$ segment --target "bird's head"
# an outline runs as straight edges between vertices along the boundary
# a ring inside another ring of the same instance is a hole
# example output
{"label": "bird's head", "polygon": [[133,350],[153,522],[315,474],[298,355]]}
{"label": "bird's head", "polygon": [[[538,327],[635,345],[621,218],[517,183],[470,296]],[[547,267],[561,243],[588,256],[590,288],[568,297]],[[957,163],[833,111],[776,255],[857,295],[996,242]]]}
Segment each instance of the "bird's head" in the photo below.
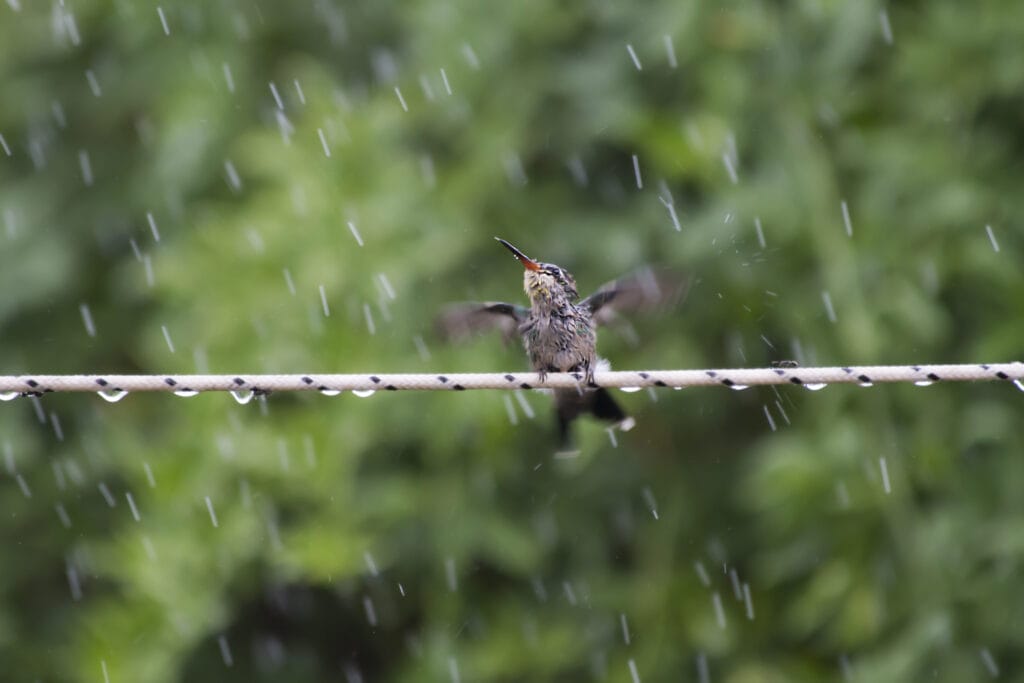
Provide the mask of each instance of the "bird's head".
{"label": "bird's head", "polygon": [[496,237],[497,241],[507,248],[524,267],[524,290],[532,302],[539,301],[552,302],[558,300],[573,302],[579,297],[575,281],[570,273],[558,265],[534,261],[528,257],[516,247],[504,240]]}

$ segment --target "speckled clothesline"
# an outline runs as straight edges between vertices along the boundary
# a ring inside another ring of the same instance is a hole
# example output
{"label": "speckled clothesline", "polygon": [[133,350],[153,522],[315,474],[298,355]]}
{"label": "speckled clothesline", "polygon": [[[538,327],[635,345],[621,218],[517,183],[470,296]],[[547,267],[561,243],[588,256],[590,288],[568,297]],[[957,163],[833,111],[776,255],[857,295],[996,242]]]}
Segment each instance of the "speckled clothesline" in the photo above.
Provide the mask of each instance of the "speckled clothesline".
{"label": "speckled clothesline", "polygon": [[[161,391],[189,395],[199,392],[222,391],[265,393],[287,391],[318,391],[329,393],[345,391],[576,388],[583,377],[578,373],[550,373],[543,382],[535,372],[513,373],[325,374],[247,375],[42,375],[0,376],[0,399],[9,400],[21,396],[66,391],[103,393],[107,396],[133,392]],[[757,385],[792,384],[814,389],[830,384],[869,384],[897,382],[932,383],[937,382],[1002,380],[1011,381],[1024,391],[1024,362],[985,364],[834,367],[777,367],[748,369],[613,371],[595,373],[597,386],[622,388],[707,386],[720,385],[735,388]]]}

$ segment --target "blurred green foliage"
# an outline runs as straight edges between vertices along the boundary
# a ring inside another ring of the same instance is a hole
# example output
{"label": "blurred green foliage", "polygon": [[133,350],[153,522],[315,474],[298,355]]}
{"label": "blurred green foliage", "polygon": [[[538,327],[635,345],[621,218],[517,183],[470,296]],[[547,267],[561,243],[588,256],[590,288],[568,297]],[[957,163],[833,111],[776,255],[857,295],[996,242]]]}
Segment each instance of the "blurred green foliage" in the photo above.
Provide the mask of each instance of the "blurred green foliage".
{"label": "blurred green foliage", "polygon": [[[523,353],[492,338],[449,349],[431,335],[433,315],[452,299],[522,299],[520,269],[491,238],[496,234],[573,271],[583,291],[648,262],[692,274],[695,283],[683,307],[662,319],[636,320],[641,344],[605,333],[600,348],[619,368],[761,366],[773,360],[844,364],[1008,361],[1020,357],[1023,330],[1024,6],[1018,2],[606,2],[167,2],[6,0],[0,11],[0,373],[490,371],[523,368]],[[169,682],[174,680],[403,681],[681,680],[750,681],[1022,679],[1024,524],[1023,396],[1009,385],[663,391],[622,396],[640,424],[614,447],[599,424],[580,424],[581,456],[555,460],[547,397],[524,395],[536,418],[509,394],[278,395],[241,407],[225,396],[138,395],[112,405],[85,395],[55,395],[0,404],[0,659],[4,680]]]}

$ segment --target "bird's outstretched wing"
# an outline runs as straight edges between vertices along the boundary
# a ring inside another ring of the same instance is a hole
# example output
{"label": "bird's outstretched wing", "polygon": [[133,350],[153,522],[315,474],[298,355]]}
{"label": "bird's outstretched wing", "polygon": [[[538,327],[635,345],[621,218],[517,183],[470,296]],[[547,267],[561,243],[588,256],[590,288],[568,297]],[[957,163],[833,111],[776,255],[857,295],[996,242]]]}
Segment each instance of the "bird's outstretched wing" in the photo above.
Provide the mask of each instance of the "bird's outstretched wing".
{"label": "bird's outstretched wing", "polygon": [[503,302],[472,302],[448,305],[436,319],[436,328],[441,336],[452,341],[461,341],[475,334],[495,330],[499,330],[507,342],[515,337],[519,326],[526,318],[528,312],[526,308]]}
{"label": "bird's outstretched wing", "polygon": [[645,268],[604,285],[591,295],[579,303],[588,308],[597,324],[606,324],[615,320],[619,313],[648,312],[666,309],[680,303],[686,293],[689,284],[685,279],[674,273]]}

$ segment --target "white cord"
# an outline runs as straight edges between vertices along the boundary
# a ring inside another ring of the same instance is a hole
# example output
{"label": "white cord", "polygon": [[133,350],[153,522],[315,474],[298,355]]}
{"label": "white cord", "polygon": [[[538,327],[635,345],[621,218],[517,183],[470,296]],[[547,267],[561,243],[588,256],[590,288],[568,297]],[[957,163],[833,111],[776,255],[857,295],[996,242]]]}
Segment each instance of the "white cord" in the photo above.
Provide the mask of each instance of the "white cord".
{"label": "white cord", "polygon": [[[582,375],[578,373],[550,373],[542,383],[535,372],[513,373],[401,374],[217,375],[40,375],[0,376],[0,399],[9,400],[22,396],[62,391],[99,392],[109,399],[120,397],[129,392],[160,391],[189,395],[207,391],[229,391],[244,394],[290,391],[319,391],[329,394],[344,391],[575,388],[580,386]],[[912,382],[922,385],[936,382],[1006,380],[1024,391],[1024,362],[987,364],[838,367],[781,367],[746,369],[622,371],[596,372],[595,379],[597,386],[627,388],[725,385],[734,389],[756,385],[791,384],[816,389],[829,384],[870,384],[896,382]]]}

